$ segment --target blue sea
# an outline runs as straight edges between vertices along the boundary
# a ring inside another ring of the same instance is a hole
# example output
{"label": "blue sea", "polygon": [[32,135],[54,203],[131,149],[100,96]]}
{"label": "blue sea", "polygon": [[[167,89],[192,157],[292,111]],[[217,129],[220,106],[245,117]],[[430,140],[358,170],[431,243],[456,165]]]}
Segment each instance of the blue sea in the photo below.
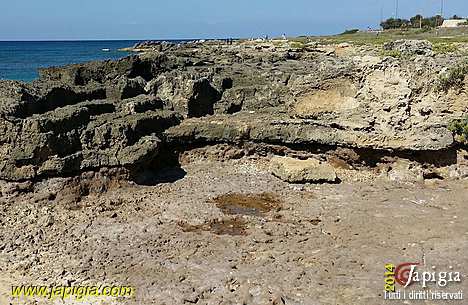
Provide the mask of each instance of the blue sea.
{"label": "blue sea", "polygon": [[[30,42],[12,42],[0,41],[0,79],[19,80],[29,82],[37,78],[38,74],[37,69],[41,67],[59,66],[68,64],[79,63],[96,60],[116,59],[124,57],[130,53],[118,51],[118,49],[133,46],[137,41],[52,41]],[[103,49],[109,49],[109,51],[103,51]]]}

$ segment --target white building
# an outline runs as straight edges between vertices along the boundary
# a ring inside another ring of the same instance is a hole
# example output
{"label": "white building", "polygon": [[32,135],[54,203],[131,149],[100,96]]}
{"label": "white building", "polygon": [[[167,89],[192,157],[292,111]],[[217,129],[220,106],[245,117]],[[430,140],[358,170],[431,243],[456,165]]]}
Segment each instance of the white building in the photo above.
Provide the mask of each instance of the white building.
{"label": "white building", "polygon": [[442,23],[441,28],[454,28],[462,26],[462,24],[467,22],[467,19],[447,19],[449,20],[444,20],[443,25]]}

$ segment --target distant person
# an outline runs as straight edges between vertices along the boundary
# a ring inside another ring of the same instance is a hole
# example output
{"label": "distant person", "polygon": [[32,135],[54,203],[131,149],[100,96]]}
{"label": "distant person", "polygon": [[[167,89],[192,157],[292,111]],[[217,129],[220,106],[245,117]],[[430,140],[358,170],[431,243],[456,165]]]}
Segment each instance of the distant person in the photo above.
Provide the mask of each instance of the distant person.
{"label": "distant person", "polygon": [[286,40],[287,39],[286,34],[283,34],[282,37],[283,40]]}

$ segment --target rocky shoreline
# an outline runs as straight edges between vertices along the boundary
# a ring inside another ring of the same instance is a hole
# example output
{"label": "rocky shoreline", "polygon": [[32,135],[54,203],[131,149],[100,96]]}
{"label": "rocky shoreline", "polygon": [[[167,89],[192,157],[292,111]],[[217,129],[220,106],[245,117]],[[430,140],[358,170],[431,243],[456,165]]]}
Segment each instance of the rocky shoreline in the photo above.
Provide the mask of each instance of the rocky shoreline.
{"label": "rocky shoreline", "polygon": [[[383,275],[385,263],[421,262],[442,270],[459,270],[466,281],[468,218],[467,210],[468,156],[462,121],[452,124],[468,115],[467,83],[463,73],[464,54],[438,54],[429,42],[395,41],[382,48],[370,45],[303,43],[288,41],[241,41],[230,44],[219,42],[151,45],[140,53],[117,61],[94,62],[40,70],[40,78],[31,84],[0,80],[0,302],[7,304],[50,304],[49,300],[12,298],[9,293],[11,285],[123,285],[137,288],[133,299],[86,299],[91,304],[312,305],[382,304]],[[82,300],[67,299],[64,304],[83,304]]]}
{"label": "rocky shoreline", "polygon": [[[9,181],[23,181],[73,175],[105,168],[122,168],[132,171],[157,164],[160,156],[171,154],[171,146],[203,146],[223,143],[235,146],[251,143],[282,146],[306,151],[312,157],[327,163],[332,156],[351,167],[366,165],[391,168],[396,159],[404,159],[410,168],[420,167],[420,175],[449,178],[466,175],[466,152],[455,140],[448,126],[452,120],[467,116],[466,95],[464,89],[436,90],[439,75],[462,60],[461,56],[432,54],[431,44],[400,41],[386,47],[409,53],[403,58],[384,56],[369,48],[352,46],[348,44],[330,45],[309,44],[298,47],[291,43],[237,42],[233,45],[217,43],[158,44],[159,50],[150,47],[146,52],[117,61],[95,62],[40,70],[40,79],[31,84],[9,81],[0,82],[0,125],[1,131],[0,178]],[[334,152],[346,150],[348,155],[340,156]],[[435,154],[441,157],[434,161],[429,157]]]}

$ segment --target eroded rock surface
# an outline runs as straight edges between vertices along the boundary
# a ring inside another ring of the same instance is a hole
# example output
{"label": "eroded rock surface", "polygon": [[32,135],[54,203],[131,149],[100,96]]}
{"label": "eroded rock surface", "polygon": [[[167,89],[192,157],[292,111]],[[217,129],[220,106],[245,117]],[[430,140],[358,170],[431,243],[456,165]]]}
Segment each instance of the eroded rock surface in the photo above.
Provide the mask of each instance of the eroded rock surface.
{"label": "eroded rock surface", "polygon": [[218,42],[178,45],[163,44],[156,48],[147,48],[148,52],[115,61],[95,62],[40,70],[40,79],[30,84],[7,81],[0,81],[0,179],[15,181],[79,174],[84,171],[111,167],[140,168],[155,162],[162,150],[169,154],[173,145],[208,145],[218,143],[240,144],[249,142],[291,146],[296,145],[311,149],[321,146],[407,153],[450,150],[455,145],[453,135],[446,127],[452,119],[463,117],[468,113],[464,90],[441,92],[436,89],[438,75],[463,59],[453,55],[424,56],[431,47],[428,42],[398,41],[385,48],[412,52],[400,59],[382,56],[377,50],[363,50],[348,46],[323,46],[312,44],[297,49],[288,44],[283,45],[247,42],[228,45]]}
{"label": "eroded rock surface", "polygon": [[287,182],[294,183],[319,182],[335,182],[337,178],[334,168],[330,165],[314,159],[301,160],[285,157],[275,157],[271,162],[271,170],[274,175]]}
{"label": "eroded rock surface", "polygon": [[397,51],[404,55],[413,55],[415,54],[420,55],[424,55],[428,56],[433,54],[432,50],[433,48],[432,44],[426,40],[398,40],[389,42],[384,45],[384,49],[387,50]]}
{"label": "eroded rock surface", "polygon": [[[428,266],[467,273],[466,238],[468,233],[467,190],[468,154],[447,128],[450,121],[467,115],[467,86],[442,92],[436,89],[437,76],[464,59],[454,54],[426,56],[412,51],[398,59],[381,55],[381,50],[347,44],[333,45],[308,44],[298,48],[289,43],[242,42],[231,45],[212,43],[180,45],[148,43],[136,47],[151,51],[117,61],[97,62],[41,70],[41,78],[30,84],[0,80],[0,283],[0,302],[7,304],[51,304],[49,299],[18,300],[10,297],[10,285],[129,285],[137,288],[135,299],[87,299],[84,303],[109,304],[356,304],[382,304],[383,266],[389,262],[424,261]],[[462,290],[463,283],[449,287]],[[83,303],[69,299],[64,304]],[[342,182],[315,185],[324,181]]]}

